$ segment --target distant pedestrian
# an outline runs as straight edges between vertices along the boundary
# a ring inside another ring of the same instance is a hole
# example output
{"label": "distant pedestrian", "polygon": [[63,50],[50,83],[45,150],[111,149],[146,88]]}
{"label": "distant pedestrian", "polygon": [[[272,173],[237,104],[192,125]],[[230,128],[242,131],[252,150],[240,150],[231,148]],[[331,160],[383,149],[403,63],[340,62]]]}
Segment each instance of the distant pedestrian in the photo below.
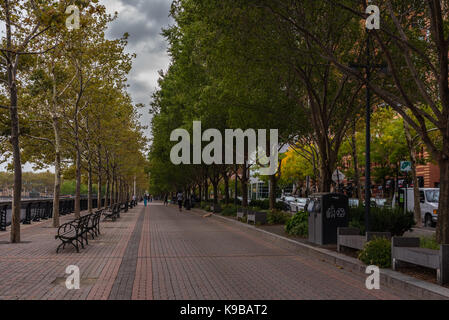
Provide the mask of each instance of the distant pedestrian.
{"label": "distant pedestrian", "polygon": [[148,197],[148,196],[146,193],[144,196],[144,206],[147,207]]}
{"label": "distant pedestrian", "polygon": [[165,194],[164,199],[164,205],[167,206],[168,206],[168,194]]}
{"label": "distant pedestrian", "polygon": [[182,211],[183,199],[183,194],[182,192],[178,192],[177,197],[177,199],[180,213]]}

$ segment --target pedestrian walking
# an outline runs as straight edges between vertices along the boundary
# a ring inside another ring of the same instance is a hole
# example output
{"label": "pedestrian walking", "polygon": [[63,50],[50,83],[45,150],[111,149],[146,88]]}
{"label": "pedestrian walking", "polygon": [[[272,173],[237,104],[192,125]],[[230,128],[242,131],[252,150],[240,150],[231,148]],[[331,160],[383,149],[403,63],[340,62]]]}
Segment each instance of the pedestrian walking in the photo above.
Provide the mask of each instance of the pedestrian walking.
{"label": "pedestrian walking", "polygon": [[177,197],[177,199],[180,213],[182,211],[183,199],[183,194],[182,192],[178,192]]}
{"label": "pedestrian walking", "polygon": [[146,193],[144,196],[144,206],[147,207],[148,197],[148,196]]}
{"label": "pedestrian walking", "polygon": [[164,205],[167,206],[168,206],[168,194],[165,194],[164,199]]}

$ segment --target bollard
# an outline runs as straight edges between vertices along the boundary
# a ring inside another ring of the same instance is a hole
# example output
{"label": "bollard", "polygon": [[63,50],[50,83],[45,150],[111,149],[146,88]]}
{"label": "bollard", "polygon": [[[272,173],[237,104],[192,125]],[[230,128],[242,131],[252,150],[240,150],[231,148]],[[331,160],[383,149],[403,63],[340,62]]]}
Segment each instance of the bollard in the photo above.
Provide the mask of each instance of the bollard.
{"label": "bollard", "polygon": [[3,205],[5,206],[0,207],[0,231],[6,231],[6,218],[7,210],[8,206],[7,205]]}

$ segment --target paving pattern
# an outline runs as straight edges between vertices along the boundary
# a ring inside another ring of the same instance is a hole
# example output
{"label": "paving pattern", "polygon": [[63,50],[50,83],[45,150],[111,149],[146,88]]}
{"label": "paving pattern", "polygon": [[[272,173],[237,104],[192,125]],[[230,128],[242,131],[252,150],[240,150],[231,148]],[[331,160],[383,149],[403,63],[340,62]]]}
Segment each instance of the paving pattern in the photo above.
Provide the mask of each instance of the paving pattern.
{"label": "paving pattern", "polygon": [[[205,218],[192,211],[179,212],[174,206],[166,207],[154,201],[146,208],[141,205],[123,214],[116,222],[101,222],[101,235],[78,254],[73,248],[67,248],[59,254],[55,252],[58,242],[54,238],[56,230],[50,227],[50,222],[41,222],[24,229],[21,244],[8,244],[9,234],[0,233],[0,299],[131,299],[140,300],[163,299],[367,299],[407,299],[414,298],[405,293],[386,288],[379,290],[366,290],[365,278],[308,256],[302,256],[236,226],[229,225],[215,219]],[[66,269],[69,265],[79,266],[81,275],[81,288],[77,290],[68,290],[65,285]],[[64,216],[63,220],[73,219],[73,216]]]}

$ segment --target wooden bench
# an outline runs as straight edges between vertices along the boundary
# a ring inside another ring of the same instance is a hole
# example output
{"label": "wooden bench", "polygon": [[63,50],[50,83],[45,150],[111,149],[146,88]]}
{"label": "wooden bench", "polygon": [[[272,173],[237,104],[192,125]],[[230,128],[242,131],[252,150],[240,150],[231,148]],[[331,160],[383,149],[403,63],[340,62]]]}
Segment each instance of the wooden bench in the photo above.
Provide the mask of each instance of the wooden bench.
{"label": "wooden bench", "polygon": [[247,223],[253,222],[255,224],[259,223],[262,224],[266,224],[267,222],[267,213],[265,212],[260,212],[248,210],[247,215]]}
{"label": "wooden bench", "polygon": [[244,208],[238,208],[237,211],[237,220],[243,219],[247,214],[247,212],[248,210]]}
{"label": "wooden bench", "polygon": [[440,245],[440,250],[435,250],[423,248],[420,248],[420,239],[411,237],[393,237],[391,246],[392,262],[392,267],[394,271],[400,266],[401,262],[404,262],[437,270],[437,280],[440,285],[444,285],[449,283],[449,245]]}
{"label": "wooden bench", "polygon": [[360,235],[360,230],[356,228],[339,227],[337,230],[337,251],[341,252],[342,247],[348,247],[353,249],[362,250],[365,244],[375,238],[382,238],[391,239],[391,232],[367,232],[365,236]]}

